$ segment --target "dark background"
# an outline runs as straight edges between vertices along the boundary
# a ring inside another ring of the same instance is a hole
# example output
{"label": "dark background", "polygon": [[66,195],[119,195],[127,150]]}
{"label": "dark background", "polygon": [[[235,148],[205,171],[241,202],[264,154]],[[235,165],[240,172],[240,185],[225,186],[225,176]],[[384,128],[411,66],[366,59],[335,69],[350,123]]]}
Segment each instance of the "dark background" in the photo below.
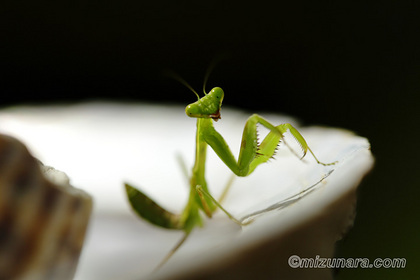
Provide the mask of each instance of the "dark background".
{"label": "dark background", "polygon": [[224,104],[251,110],[265,110],[297,116],[306,124],[321,124],[346,128],[370,139],[376,160],[375,170],[364,180],[359,192],[358,215],[354,226],[345,239],[338,243],[337,257],[395,258],[407,258],[406,269],[341,269],[336,271],[336,279],[412,279],[419,270],[419,213],[418,146],[418,118],[420,79],[419,10],[415,1],[274,1],[270,2],[220,1],[87,1],[16,1],[1,0],[0,7],[0,82],[1,107],[24,103],[74,102],[93,99],[134,100],[187,104],[196,98],[181,85],[163,76],[161,71],[168,68],[176,71],[200,91],[204,74],[212,59],[220,55],[228,55],[214,70],[209,81],[209,86],[221,86],[226,92]]}

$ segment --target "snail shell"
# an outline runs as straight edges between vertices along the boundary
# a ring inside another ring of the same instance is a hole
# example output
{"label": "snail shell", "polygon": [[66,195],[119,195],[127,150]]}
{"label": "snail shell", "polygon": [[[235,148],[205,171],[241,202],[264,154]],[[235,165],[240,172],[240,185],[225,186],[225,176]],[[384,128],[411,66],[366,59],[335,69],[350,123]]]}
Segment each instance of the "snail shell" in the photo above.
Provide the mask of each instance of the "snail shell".
{"label": "snail shell", "polygon": [[86,193],[70,186],[64,173],[56,172],[47,167],[42,167],[46,173],[54,174],[53,177],[63,177],[61,184],[54,183],[51,179],[47,179],[41,170],[39,162],[31,156],[26,147],[16,139],[0,134],[0,279],[72,279],[75,272],[92,208],[92,198]]}

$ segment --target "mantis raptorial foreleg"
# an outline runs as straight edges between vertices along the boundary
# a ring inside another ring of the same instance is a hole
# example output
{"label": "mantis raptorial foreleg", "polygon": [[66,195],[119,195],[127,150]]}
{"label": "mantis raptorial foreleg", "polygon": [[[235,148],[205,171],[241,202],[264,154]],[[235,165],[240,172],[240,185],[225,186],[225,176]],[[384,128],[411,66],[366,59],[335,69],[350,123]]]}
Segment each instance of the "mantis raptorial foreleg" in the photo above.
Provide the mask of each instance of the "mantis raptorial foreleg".
{"label": "mantis raptorial foreleg", "polygon": [[337,161],[336,161],[329,163],[324,163],[318,160],[317,158],[310,148],[307,144],[305,140],[298,130],[294,128],[291,124],[288,123],[277,126],[277,128],[284,133],[288,130],[290,131],[290,132],[298,142],[303,150],[304,154],[303,153],[302,159],[306,154],[308,150],[312,155],[318,164],[320,164],[326,166],[333,165],[337,163]]}
{"label": "mantis raptorial foreleg", "polygon": [[[285,132],[289,130],[301,147],[303,151],[303,158],[308,150],[309,150],[319,164],[326,165],[335,164],[331,163],[326,164],[319,161],[315,156],[300,133],[290,124],[283,124],[276,126],[273,125],[259,115],[254,114],[246,122],[242,137],[238,161],[234,157],[224,138],[216,131],[210,122],[202,131],[202,136],[205,142],[210,145],[219,157],[230,169],[236,176],[247,176],[253,172],[257,166],[269,160],[275,153],[277,146],[282,139]],[[261,124],[270,130],[269,134],[264,139],[260,144],[258,143],[257,124]]]}

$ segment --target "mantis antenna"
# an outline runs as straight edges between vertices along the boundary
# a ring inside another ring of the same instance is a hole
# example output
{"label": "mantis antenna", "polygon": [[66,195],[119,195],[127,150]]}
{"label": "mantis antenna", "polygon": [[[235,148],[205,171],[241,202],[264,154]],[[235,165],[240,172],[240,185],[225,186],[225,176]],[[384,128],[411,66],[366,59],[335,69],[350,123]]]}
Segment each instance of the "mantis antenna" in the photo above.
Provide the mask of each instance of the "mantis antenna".
{"label": "mantis antenna", "polygon": [[174,79],[182,84],[192,91],[197,97],[199,101],[200,98],[198,94],[183,78],[174,72],[170,70],[167,70],[163,73],[166,75]]}
{"label": "mantis antenna", "polygon": [[205,75],[203,85],[203,91],[205,95],[207,95],[206,90],[206,85],[209,77],[216,64],[214,61],[213,61],[208,68]]}
{"label": "mantis antenna", "polygon": [[206,85],[209,77],[211,73],[217,64],[221,63],[219,62],[221,61],[227,57],[227,55],[225,54],[221,55],[219,55],[211,61],[211,62],[207,70],[204,78],[203,89],[204,94],[207,95],[206,90]]}
{"label": "mantis antenna", "polygon": [[[209,77],[211,73],[217,64],[227,56],[225,55],[219,55],[218,57],[211,62],[207,70],[204,78],[203,89],[204,95],[207,95],[206,89],[206,85]],[[189,89],[197,96],[198,100],[200,100],[200,98],[197,92],[180,76],[174,72],[170,70],[165,70],[164,73],[167,76],[172,78],[176,80],[185,86]]]}

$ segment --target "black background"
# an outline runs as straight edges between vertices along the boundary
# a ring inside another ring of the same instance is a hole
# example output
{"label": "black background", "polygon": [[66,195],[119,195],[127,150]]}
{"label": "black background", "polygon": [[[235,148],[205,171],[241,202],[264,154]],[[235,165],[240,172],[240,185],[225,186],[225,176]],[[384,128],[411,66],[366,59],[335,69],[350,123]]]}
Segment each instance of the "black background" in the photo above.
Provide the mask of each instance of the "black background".
{"label": "black background", "polygon": [[95,99],[132,100],[186,104],[196,98],[181,85],[161,75],[163,69],[172,69],[181,75],[197,89],[201,89],[204,74],[211,61],[220,55],[227,55],[226,59],[219,63],[211,75],[208,86],[221,86],[225,91],[225,105],[253,110],[266,110],[296,116],[306,124],[320,124],[346,128],[370,139],[376,160],[375,170],[364,180],[359,192],[358,216],[354,227],[338,245],[337,256],[344,257],[391,258],[398,257],[407,259],[407,267],[403,269],[343,269],[335,271],[337,279],[413,279],[419,263],[419,180],[415,173],[418,169],[418,112],[420,80],[419,10],[415,1],[285,1],[270,2],[220,1],[70,1],[2,1],[0,5],[0,82],[1,106],[26,103],[74,102]]}

